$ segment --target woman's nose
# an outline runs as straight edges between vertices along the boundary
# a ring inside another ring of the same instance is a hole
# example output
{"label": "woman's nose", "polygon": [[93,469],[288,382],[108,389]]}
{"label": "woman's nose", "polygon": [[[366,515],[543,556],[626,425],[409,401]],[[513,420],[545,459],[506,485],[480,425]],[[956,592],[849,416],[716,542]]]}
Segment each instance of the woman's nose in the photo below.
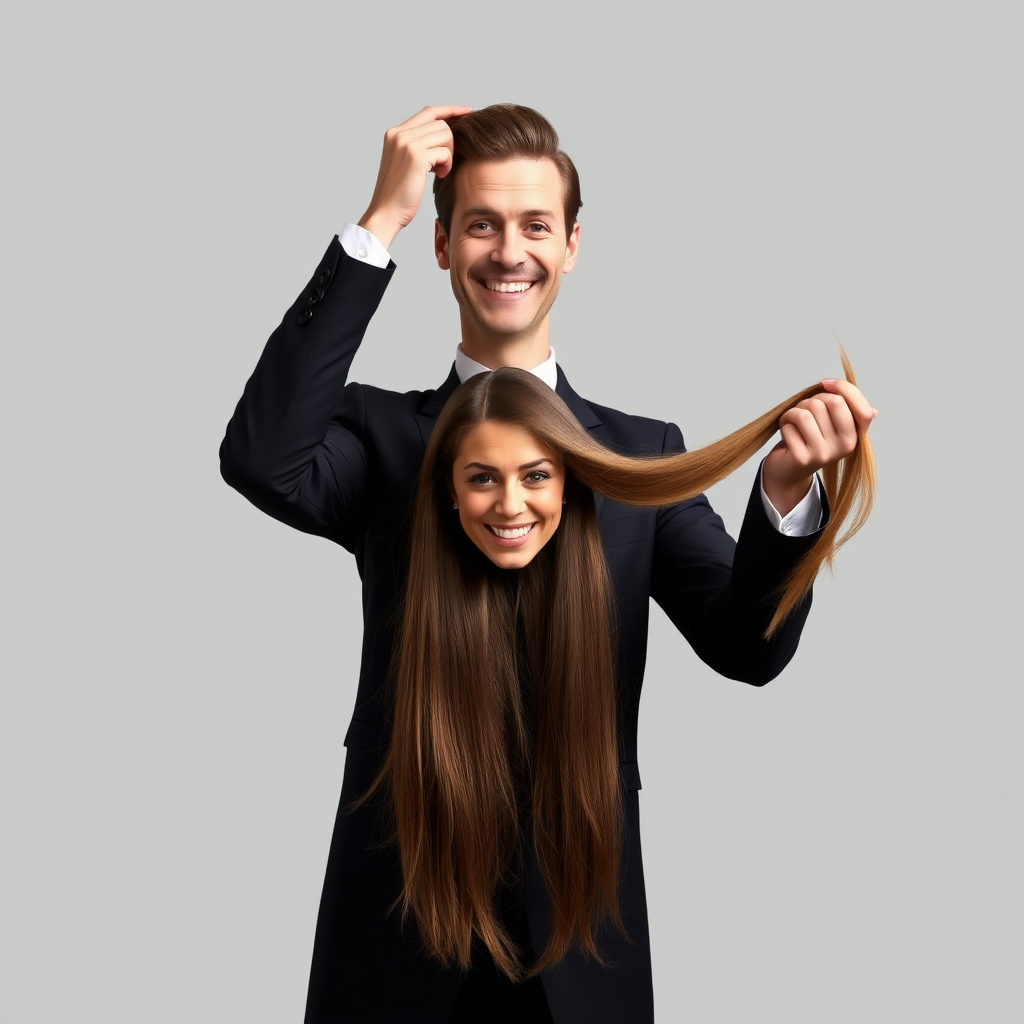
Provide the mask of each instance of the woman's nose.
{"label": "woman's nose", "polygon": [[506,486],[497,503],[496,510],[502,515],[509,518],[516,516],[525,509],[525,502],[521,486],[517,482]]}

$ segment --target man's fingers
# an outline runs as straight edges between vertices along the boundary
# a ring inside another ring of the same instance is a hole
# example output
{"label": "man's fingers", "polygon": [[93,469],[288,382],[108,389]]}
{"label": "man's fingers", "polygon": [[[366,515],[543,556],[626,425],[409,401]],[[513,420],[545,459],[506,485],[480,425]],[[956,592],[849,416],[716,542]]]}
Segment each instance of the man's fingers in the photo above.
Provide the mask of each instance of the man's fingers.
{"label": "man's fingers", "polygon": [[453,160],[451,147],[438,147],[427,151],[426,156],[430,163],[430,169],[439,177],[444,177],[448,174]]}
{"label": "man's fingers", "polygon": [[846,402],[859,428],[866,431],[873,420],[878,414],[878,410],[871,405],[857,386],[843,379],[827,379],[822,381],[822,385],[827,392],[841,396]]}
{"label": "man's fingers", "polygon": [[815,469],[851,454],[857,446],[857,428],[853,415],[842,396],[822,393],[805,400],[786,412],[780,419],[783,437],[799,465]]}
{"label": "man's fingers", "polygon": [[469,112],[474,108],[463,105],[447,105],[445,106],[427,106],[422,109],[397,127],[401,128],[412,127],[434,121],[444,120],[449,117],[458,116]]}
{"label": "man's fingers", "polygon": [[780,432],[795,465],[808,473],[816,470],[826,460],[828,452],[828,444],[813,409],[806,403],[801,404],[787,411],[780,420]]}
{"label": "man's fingers", "polygon": [[769,455],[765,465],[766,480],[769,472],[774,483],[785,487],[801,486],[811,474],[852,454],[858,445],[858,429],[866,430],[877,413],[856,386],[845,380],[825,380],[822,385],[824,389],[787,410],[778,420],[782,440]]}
{"label": "man's fingers", "polygon": [[444,158],[438,158],[432,164],[432,171],[437,178],[443,178],[447,176],[451,170],[453,160],[451,150],[446,150]]}
{"label": "man's fingers", "polygon": [[451,163],[454,140],[450,129],[444,121],[433,121],[409,127],[400,127],[390,130],[387,146],[399,159],[411,158],[415,166],[424,172],[442,167],[445,174]]}
{"label": "man's fingers", "polygon": [[391,130],[397,135],[404,139],[421,141],[437,137],[452,138],[451,130],[446,121],[440,120],[433,120],[428,122],[407,126],[400,126]]}
{"label": "man's fingers", "polygon": [[780,424],[780,433],[789,455],[796,464],[802,466],[810,464],[812,457],[802,430],[792,419],[784,420]]}
{"label": "man's fingers", "polygon": [[843,396],[823,393],[807,400],[808,407],[813,414],[823,437],[829,442],[837,445],[851,452],[856,445],[857,435],[857,425],[851,409]]}

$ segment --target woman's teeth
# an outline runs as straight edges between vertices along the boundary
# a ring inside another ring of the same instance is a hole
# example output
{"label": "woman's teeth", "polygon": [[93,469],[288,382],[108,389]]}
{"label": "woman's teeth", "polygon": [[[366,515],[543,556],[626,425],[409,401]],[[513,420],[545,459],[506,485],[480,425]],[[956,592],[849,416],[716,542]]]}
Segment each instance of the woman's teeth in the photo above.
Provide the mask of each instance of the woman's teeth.
{"label": "woman's teeth", "polygon": [[524,526],[515,528],[505,529],[493,526],[487,526],[495,535],[502,539],[516,539],[527,535],[532,529],[534,524],[529,524]]}

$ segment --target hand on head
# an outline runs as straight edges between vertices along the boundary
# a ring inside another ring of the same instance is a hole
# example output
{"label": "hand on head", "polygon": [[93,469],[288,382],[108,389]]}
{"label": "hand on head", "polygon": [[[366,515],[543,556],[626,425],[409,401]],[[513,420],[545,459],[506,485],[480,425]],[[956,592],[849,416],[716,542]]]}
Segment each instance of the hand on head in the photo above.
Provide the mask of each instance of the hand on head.
{"label": "hand on head", "polygon": [[359,223],[377,237],[385,248],[389,247],[397,233],[411,222],[418,209],[424,189],[427,174],[432,171],[443,178],[451,168],[453,152],[452,132],[444,119],[470,112],[471,107],[460,105],[426,106],[403,123],[388,130],[385,135],[378,177],[370,204]]}

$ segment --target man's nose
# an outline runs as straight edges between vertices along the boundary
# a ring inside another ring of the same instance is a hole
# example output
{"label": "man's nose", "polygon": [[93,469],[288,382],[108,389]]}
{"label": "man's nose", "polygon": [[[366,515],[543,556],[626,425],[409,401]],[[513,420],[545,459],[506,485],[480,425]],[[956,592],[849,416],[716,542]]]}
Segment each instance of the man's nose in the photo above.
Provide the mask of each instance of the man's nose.
{"label": "man's nose", "polygon": [[492,253],[492,260],[499,263],[504,267],[510,269],[524,263],[525,257],[523,239],[517,231],[504,231],[498,236],[496,246]]}
{"label": "man's nose", "polygon": [[526,506],[524,494],[520,482],[516,481],[505,486],[496,505],[496,511],[501,515],[508,518],[512,518],[524,511]]}

